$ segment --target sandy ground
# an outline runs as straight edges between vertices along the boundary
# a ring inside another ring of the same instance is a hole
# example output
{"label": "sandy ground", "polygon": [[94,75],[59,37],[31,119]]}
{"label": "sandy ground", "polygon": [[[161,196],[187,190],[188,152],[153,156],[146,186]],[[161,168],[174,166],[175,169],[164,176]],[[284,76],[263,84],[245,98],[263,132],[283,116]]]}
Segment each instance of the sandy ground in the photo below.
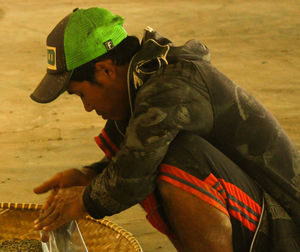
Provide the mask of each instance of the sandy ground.
{"label": "sandy ground", "polygon": [[[237,83],[249,90],[275,115],[299,149],[300,145],[300,115],[299,111],[300,99],[300,4],[298,0],[279,1],[275,0],[217,0],[167,1],[163,0],[143,1],[102,1],[54,0],[50,1],[20,0],[10,1],[0,0],[0,117],[0,202],[25,202],[42,203],[46,197],[33,195],[32,188],[59,171],[70,168],[80,167],[100,159],[103,155],[98,149],[93,140],[104,124],[103,120],[99,119],[95,113],[86,113],[79,100],[66,94],[51,104],[41,105],[30,100],[29,95],[44,75],[46,68],[45,38],[57,22],[76,7],[84,8],[99,5],[125,17],[125,26],[129,34],[141,36],[144,28],[149,25],[170,38],[177,46],[192,38],[197,38],[203,42],[211,49],[212,63]],[[110,218],[131,232],[137,237],[145,251],[175,251],[167,239],[152,228],[144,218],[145,214],[138,205]]]}

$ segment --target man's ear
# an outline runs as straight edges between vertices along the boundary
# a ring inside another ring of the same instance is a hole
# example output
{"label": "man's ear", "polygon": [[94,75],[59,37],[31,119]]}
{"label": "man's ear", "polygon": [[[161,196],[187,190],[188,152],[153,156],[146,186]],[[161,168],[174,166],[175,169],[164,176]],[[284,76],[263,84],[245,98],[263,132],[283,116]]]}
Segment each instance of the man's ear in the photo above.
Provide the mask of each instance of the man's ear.
{"label": "man's ear", "polygon": [[116,66],[112,61],[111,59],[105,59],[107,60],[100,61],[95,64],[95,74],[100,73],[101,73],[103,77],[105,76],[107,78],[111,79],[115,79],[117,74],[116,73]]}

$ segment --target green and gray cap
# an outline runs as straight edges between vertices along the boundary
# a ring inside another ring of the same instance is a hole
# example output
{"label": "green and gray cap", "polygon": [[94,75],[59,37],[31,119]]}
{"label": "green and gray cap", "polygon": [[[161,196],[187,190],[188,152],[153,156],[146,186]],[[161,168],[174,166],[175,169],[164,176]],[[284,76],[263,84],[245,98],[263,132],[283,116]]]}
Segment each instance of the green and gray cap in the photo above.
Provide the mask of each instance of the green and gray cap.
{"label": "green and gray cap", "polygon": [[35,101],[41,103],[46,103],[51,102],[67,89],[73,70],[90,61],[108,52],[121,42],[128,35],[123,27],[124,18],[114,15],[109,11],[105,9],[95,7],[87,9],[76,9],[70,14],[60,21],[57,25],[47,37],[47,73],[30,97]]}

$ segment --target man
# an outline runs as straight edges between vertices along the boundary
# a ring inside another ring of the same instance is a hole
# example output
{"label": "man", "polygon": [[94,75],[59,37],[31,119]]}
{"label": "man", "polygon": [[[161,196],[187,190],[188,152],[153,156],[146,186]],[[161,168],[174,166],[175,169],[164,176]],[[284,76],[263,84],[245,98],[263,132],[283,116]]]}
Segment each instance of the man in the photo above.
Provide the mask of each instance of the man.
{"label": "man", "polygon": [[86,111],[94,111],[108,121],[100,135],[94,139],[105,154],[105,159],[83,168],[61,172],[35,189],[36,194],[51,191],[42,215],[35,223],[35,228],[50,231],[87,213],[96,218],[112,215],[140,203],[147,212],[147,217],[154,227],[168,236],[179,251],[299,251],[299,174],[300,160],[298,152],[278,123],[267,110],[243,89],[235,84],[210,64],[208,47],[195,40],[188,41],[183,47],[175,47],[170,41],[148,27],[140,45],[138,39],[127,35],[122,26],[124,20],[104,9],[92,8],[86,10],[77,9],[58,24],[47,38],[48,62],[47,74],[30,97],[40,103],[49,103],[65,91],[81,98]]}

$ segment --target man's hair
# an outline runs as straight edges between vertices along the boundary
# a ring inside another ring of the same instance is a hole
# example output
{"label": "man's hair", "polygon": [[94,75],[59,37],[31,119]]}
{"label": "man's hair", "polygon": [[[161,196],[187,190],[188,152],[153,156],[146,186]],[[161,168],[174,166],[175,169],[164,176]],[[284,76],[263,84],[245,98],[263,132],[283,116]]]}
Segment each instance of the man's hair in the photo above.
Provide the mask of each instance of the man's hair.
{"label": "man's hair", "polygon": [[140,44],[138,38],[134,36],[127,36],[124,40],[119,43],[116,47],[109,51],[105,54],[100,56],[93,60],[75,69],[72,74],[71,79],[72,80],[81,82],[85,80],[94,83],[95,64],[100,61],[111,59],[113,63],[119,66],[124,65],[129,63],[132,58],[140,48]]}

